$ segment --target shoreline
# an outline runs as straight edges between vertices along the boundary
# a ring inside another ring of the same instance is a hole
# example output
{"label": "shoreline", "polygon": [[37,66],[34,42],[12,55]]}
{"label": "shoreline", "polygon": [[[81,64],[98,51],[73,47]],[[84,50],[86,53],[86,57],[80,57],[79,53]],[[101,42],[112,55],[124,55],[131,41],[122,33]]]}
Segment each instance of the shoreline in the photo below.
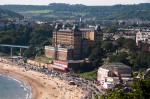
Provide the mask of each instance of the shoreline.
{"label": "shoreline", "polygon": [[32,87],[31,89],[32,86],[28,84],[28,83],[21,79],[17,78],[13,76],[13,77],[9,75],[5,74],[6,76],[18,82],[19,83],[21,88],[23,88],[26,94],[26,95],[25,99],[31,99],[32,97]]}
{"label": "shoreline", "polygon": [[24,82],[28,85],[26,86],[31,86],[31,90],[32,94],[31,99],[80,99],[81,96],[83,96],[83,92],[82,91],[79,87],[70,85],[67,82],[56,77],[52,77],[49,75],[48,75],[38,72],[31,70],[26,71],[24,68],[21,68],[17,66],[14,65],[16,64],[12,64],[4,62],[0,62],[0,73],[5,74],[11,77],[16,78],[20,81]]}
{"label": "shoreline", "polygon": [[[30,97],[26,99],[36,99],[36,92],[37,94],[36,90],[33,89],[33,85],[31,85],[29,81],[24,79],[22,79],[24,78],[20,76],[22,75],[14,74],[13,72],[3,69],[0,68],[0,74],[11,78],[11,79],[15,80],[19,83],[21,84],[19,85],[23,85],[23,89],[24,88],[31,87],[30,94],[28,91],[28,97]],[[26,86],[27,86],[28,87],[26,87]]]}
{"label": "shoreline", "polygon": [[23,87],[24,92],[25,90],[26,96],[25,94],[25,99],[31,99],[32,95],[32,90],[31,86],[28,85],[30,84],[28,84],[21,79],[19,79],[13,76],[11,76],[7,74],[3,73],[0,71],[0,75],[3,76],[9,77],[8,78],[13,80],[17,82],[20,86],[22,89]]}

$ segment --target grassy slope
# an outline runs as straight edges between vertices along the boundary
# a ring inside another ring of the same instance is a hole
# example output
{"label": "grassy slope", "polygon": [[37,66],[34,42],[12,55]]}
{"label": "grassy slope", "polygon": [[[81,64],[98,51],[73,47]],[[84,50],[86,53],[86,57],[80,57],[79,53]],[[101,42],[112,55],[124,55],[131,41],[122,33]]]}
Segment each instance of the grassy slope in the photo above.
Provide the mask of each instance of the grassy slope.
{"label": "grassy slope", "polygon": [[93,71],[81,73],[77,73],[82,77],[94,79],[97,79],[97,71],[95,70]]}
{"label": "grassy slope", "polygon": [[36,56],[36,58],[34,59],[41,61],[50,62],[50,63],[54,60],[49,58],[48,58],[42,55],[40,56]]}

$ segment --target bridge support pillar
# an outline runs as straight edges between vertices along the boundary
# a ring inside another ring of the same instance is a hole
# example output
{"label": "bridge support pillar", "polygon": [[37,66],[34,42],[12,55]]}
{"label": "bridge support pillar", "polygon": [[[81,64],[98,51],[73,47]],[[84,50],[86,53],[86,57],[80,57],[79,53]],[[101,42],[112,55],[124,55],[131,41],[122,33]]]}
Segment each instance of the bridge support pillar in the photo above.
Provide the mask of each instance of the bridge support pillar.
{"label": "bridge support pillar", "polygon": [[20,48],[20,56],[22,56],[22,48]]}
{"label": "bridge support pillar", "polygon": [[11,55],[12,57],[13,53],[13,48],[11,48],[10,56]]}

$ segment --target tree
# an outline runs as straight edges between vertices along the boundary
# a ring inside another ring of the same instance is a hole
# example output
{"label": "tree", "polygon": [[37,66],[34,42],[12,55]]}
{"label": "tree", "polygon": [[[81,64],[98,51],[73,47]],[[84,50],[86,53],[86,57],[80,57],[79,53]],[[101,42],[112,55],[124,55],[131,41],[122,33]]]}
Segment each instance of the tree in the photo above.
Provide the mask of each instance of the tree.
{"label": "tree", "polygon": [[125,52],[122,52],[117,55],[110,55],[109,58],[109,62],[121,62],[125,64],[129,63],[128,62],[127,58],[128,56],[129,55]]}
{"label": "tree", "polygon": [[30,46],[29,49],[25,50],[24,55],[23,56],[28,58],[33,57],[35,57],[36,53],[36,48],[34,46]]}
{"label": "tree", "polygon": [[52,38],[50,38],[48,39],[41,44],[42,46],[51,45],[52,45]]}
{"label": "tree", "polygon": [[[132,92],[133,97],[137,99],[137,98],[141,99],[146,99],[150,97],[150,78],[149,78],[145,80],[144,79],[140,79],[135,81],[134,82],[131,86],[133,89],[133,94]],[[141,97],[142,98],[140,98],[140,97]]]}
{"label": "tree", "polygon": [[32,31],[30,35],[31,37],[29,44],[30,43],[32,45],[41,46],[43,42],[45,42],[47,40],[52,36],[52,32],[51,28],[48,28],[48,26],[43,27],[45,26],[41,27],[36,27],[33,31],[33,33]]}
{"label": "tree", "polygon": [[118,61],[123,63],[126,64],[127,63],[127,59],[128,55],[126,52],[122,52],[117,55],[117,59]]}
{"label": "tree", "polygon": [[132,52],[136,51],[136,44],[135,40],[131,39],[126,39],[125,42],[125,47],[127,48]]}
{"label": "tree", "polygon": [[150,53],[144,52],[140,52],[142,53],[138,53],[137,57],[136,57],[134,65],[135,64],[136,64],[141,68],[148,68],[150,62],[149,59],[150,61],[149,55],[150,57]]}
{"label": "tree", "polygon": [[91,46],[87,46],[85,49],[85,55],[83,56],[87,57],[91,54],[92,50],[92,47]]}
{"label": "tree", "polygon": [[148,63],[148,68],[150,68],[150,54],[148,57],[148,61],[147,59]]}
{"label": "tree", "polygon": [[101,46],[106,52],[111,51],[113,46],[112,42],[110,41],[104,41]]}
{"label": "tree", "polygon": [[117,60],[117,55],[110,55],[109,58],[109,62],[116,62]]}
{"label": "tree", "polygon": [[109,92],[106,94],[101,96],[101,99],[149,99],[150,95],[150,78],[149,78],[145,80],[143,79],[136,80],[132,83],[134,84],[131,84],[131,89],[133,90],[128,90],[128,92],[127,92],[123,89],[115,89],[111,92]]}
{"label": "tree", "polygon": [[101,47],[100,43],[96,43],[93,47],[90,55],[89,56],[89,60],[92,61],[93,65],[93,69],[99,67],[103,56],[104,54],[104,52],[102,48]]}
{"label": "tree", "polygon": [[122,37],[120,38],[119,38],[115,41],[118,43],[119,47],[123,47],[124,43],[125,43],[125,39]]}
{"label": "tree", "polygon": [[93,67],[96,68],[100,67],[101,59],[95,59],[93,62]]}

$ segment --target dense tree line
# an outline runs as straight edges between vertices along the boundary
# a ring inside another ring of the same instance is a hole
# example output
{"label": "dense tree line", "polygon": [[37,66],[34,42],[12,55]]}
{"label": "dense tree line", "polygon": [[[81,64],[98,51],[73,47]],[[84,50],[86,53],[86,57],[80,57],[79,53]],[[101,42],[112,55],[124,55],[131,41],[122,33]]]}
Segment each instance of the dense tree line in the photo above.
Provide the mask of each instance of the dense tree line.
{"label": "dense tree line", "polygon": [[[100,99],[149,99],[150,95],[150,78],[148,79],[142,79],[136,80],[132,83],[134,84],[131,84],[131,88],[129,89],[115,89],[111,92],[112,91],[108,91],[108,93],[104,95],[102,95]],[[97,96],[97,98],[95,97],[97,99],[99,98]]]}
{"label": "dense tree line", "polygon": [[101,42],[94,44],[96,45],[90,46],[86,46],[84,54],[85,54],[83,58],[87,58],[92,62],[92,66],[94,70],[95,69],[99,67],[108,62],[121,62],[133,68],[133,70],[135,70],[146,69],[150,67],[150,53],[148,52],[143,52],[138,49],[136,45],[135,40],[131,39],[128,39],[120,38],[115,41],[116,42],[114,45],[114,41],[108,40],[106,40],[100,43]]}
{"label": "dense tree line", "polygon": [[[30,54],[32,54],[27,56],[34,56],[36,53],[36,52],[40,51],[43,47],[43,46],[51,44],[52,31],[52,27],[51,27],[48,25],[43,25],[41,26],[37,26],[34,28],[29,27],[27,26],[23,26],[19,28],[8,29],[2,30],[0,32],[0,44],[7,44],[18,45],[22,45],[29,46],[29,48],[26,53]],[[9,50],[5,50],[8,48],[4,49],[6,48],[1,48],[1,51],[7,52]],[[34,52],[35,54],[33,54]]]}

